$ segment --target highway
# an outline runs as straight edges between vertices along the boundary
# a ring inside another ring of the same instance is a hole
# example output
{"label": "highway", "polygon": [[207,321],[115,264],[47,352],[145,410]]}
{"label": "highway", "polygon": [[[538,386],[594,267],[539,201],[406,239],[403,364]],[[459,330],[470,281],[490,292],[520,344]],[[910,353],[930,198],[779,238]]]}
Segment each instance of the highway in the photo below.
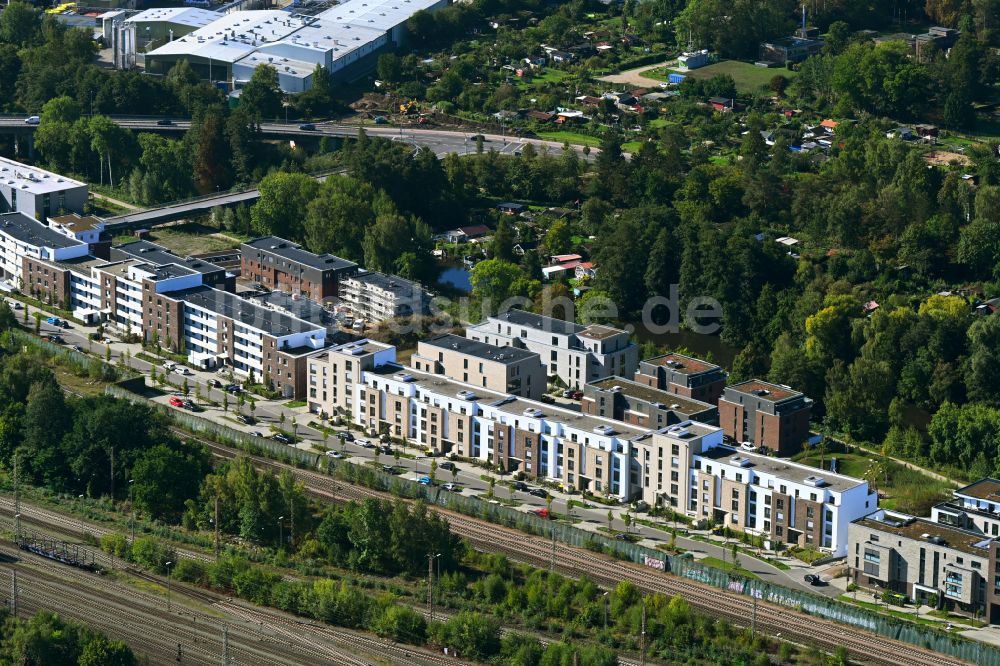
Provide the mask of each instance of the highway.
{"label": "highway", "polygon": [[[114,231],[149,227],[206,213],[219,206],[234,206],[241,203],[252,204],[259,198],[259,190],[255,188],[209,195],[106,218],[106,230]],[[405,143],[418,148],[429,148],[440,158],[452,153],[463,155],[475,152],[477,144],[474,133],[463,131],[381,125],[364,127],[368,135]],[[323,137],[352,138],[357,137],[360,126],[340,124],[330,121],[313,124],[314,129],[301,129],[300,123],[262,123],[260,127],[263,136],[270,138],[313,140]],[[561,152],[564,146],[557,142],[534,138],[514,137],[495,134],[483,134],[485,150],[493,150],[502,154],[519,154],[525,145],[531,144],[539,151]],[[165,119],[153,117],[110,116],[118,125],[131,130],[164,133],[183,133],[190,129],[191,120],[171,120],[169,125],[159,124]],[[0,133],[32,133],[39,126],[26,123],[23,115],[0,115]],[[584,160],[588,157],[579,146],[574,146]],[[318,179],[325,179],[325,174]]]}
{"label": "highway", "polygon": [[[418,148],[428,147],[440,158],[450,153],[465,154],[474,152],[476,148],[475,132],[467,130],[450,130],[404,126],[376,125],[363,127],[369,136],[377,136],[410,144]],[[301,129],[298,122],[283,123],[265,122],[260,125],[262,135],[269,138],[314,139],[324,137],[354,138],[358,135],[359,126],[326,121],[314,123],[315,130]],[[542,139],[496,134],[484,134],[485,149],[507,154],[516,154],[528,143],[540,150],[561,151],[563,147],[562,143]],[[191,121],[185,119],[171,120],[170,125],[161,125],[162,117],[110,116],[119,126],[136,131],[146,131],[164,133],[184,133],[191,127]],[[34,131],[38,126],[25,123],[25,116],[0,115],[0,133],[11,132],[25,133]],[[573,148],[582,153],[582,147],[574,146]]]}

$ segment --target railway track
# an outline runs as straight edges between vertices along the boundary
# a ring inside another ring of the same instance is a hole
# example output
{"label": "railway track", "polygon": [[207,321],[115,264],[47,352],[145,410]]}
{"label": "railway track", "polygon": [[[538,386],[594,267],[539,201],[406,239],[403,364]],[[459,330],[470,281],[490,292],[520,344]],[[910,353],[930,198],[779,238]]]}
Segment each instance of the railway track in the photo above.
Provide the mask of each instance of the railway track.
{"label": "railway track", "polygon": [[[892,666],[904,663],[919,666],[959,666],[968,662],[906,643],[882,637],[872,633],[805,614],[762,601],[757,601],[755,614],[753,600],[747,596],[729,594],[712,587],[682,578],[658,573],[633,563],[617,560],[579,548],[558,544],[554,568],[567,576],[578,577],[583,573],[598,582],[612,586],[623,580],[629,580],[645,591],[681,596],[700,612],[725,619],[738,626],[749,627],[754,616],[756,630],[830,651],[845,646],[854,658],[862,662]],[[455,533],[467,539],[478,549],[506,554],[513,559],[544,568],[552,562],[552,546],[550,541],[515,530],[482,521],[436,506],[435,511],[446,517]],[[255,465],[277,471],[288,470],[297,476],[313,495],[336,500],[392,499],[389,493],[337,482],[329,476],[274,461],[260,456],[248,455]],[[200,440],[216,456],[228,458],[246,454],[212,442]],[[177,431],[187,437],[191,434]]]}
{"label": "railway track", "polygon": [[[204,664],[221,662],[223,653],[222,624],[228,628],[230,666],[326,666],[333,664],[352,666],[370,666],[374,664],[413,664],[417,666],[452,666],[465,663],[421,648],[399,645],[357,632],[341,630],[310,622],[277,611],[248,606],[217,593],[176,583],[172,591],[176,604],[168,612],[161,597],[103,577],[76,569],[3,545],[0,552],[18,559],[17,564],[0,564],[0,570],[17,571],[19,610],[31,613],[41,610],[49,610],[98,629],[131,645],[137,655],[146,656],[154,664]],[[156,576],[140,571],[128,570],[128,575],[161,587],[165,582]]]}

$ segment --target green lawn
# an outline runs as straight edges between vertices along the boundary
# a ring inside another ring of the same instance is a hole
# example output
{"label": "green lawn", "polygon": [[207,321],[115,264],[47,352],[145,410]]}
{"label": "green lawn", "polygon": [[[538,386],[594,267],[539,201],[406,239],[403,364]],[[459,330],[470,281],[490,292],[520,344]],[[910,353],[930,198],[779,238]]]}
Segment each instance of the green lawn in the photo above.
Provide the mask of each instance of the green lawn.
{"label": "green lawn", "polygon": [[635,153],[639,151],[643,143],[639,141],[631,141],[623,144],[622,149],[623,152],[631,153]]}
{"label": "green lawn", "polygon": [[683,72],[668,68],[659,68],[645,72],[641,75],[656,80],[666,81],[669,74],[674,72],[700,79],[708,79],[719,75],[728,74],[732,76],[740,93],[747,93],[754,92],[766,86],[775,75],[781,75],[790,79],[795,77],[798,73],[782,67],[769,68],[759,67],[751,63],[731,60],[725,60],[694,70]]}
{"label": "green lawn", "polygon": [[188,223],[177,225],[157,227],[152,231],[149,239],[182,256],[190,255],[235,248],[239,245],[238,241],[217,233],[216,229],[195,223]]}
{"label": "green lawn", "polygon": [[710,557],[706,557],[698,560],[698,563],[741,576],[746,578],[759,579],[759,577],[742,567],[742,561],[739,569],[736,568],[730,560],[724,561],[718,558]]}
{"label": "green lawn", "polygon": [[595,147],[599,147],[601,142],[599,138],[574,132],[566,131],[548,131],[546,132],[538,132],[537,135],[541,138],[552,141],[564,142],[568,142],[572,144],[585,145]]}

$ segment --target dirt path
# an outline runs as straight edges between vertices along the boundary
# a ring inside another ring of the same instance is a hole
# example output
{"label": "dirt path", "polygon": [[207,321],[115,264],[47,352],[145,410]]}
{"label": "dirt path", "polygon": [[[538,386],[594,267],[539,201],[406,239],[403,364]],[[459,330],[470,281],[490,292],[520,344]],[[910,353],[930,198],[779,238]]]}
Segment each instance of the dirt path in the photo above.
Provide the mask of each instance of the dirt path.
{"label": "dirt path", "polygon": [[644,66],[598,78],[605,82],[621,84],[629,84],[639,86],[647,86],[660,83],[658,79],[649,78],[642,75],[645,72],[666,66],[671,61],[667,61],[657,64]]}

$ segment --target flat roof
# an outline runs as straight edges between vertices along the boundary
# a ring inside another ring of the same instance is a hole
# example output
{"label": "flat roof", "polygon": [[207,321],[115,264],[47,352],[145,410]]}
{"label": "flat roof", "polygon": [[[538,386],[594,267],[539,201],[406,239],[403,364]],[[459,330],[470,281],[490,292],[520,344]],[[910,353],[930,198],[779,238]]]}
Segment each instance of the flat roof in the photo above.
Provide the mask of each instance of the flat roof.
{"label": "flat roof", "polygon": [[491,318],[503,321],[516,325],[566,335],[572,335],[581,332],[585,327],[575,323],[532,313],[517,309],[512,309]]}
{"label": "flat roof", "polygon": [[191,7],[164,7],[148,9],[130,17],[123,22],[128,23],[165,22],[197,28],[208,25],[218,20],[222,15],[214,11]]}
{"label": "flat roof", "polygon": [[954,495],[959,496],[964,496],[977,499],[988,500],[995,502],[1000,502],[1000,480],[993,478],[985,478],[954,491]]}
{"label": "flat roof", "polygon": [[651,403],[662,403],[666,408],[679,410],[685,413],[697,413],[716,408],[715,405],[673,394],[666,391],[650,387],[644,384],[620,377],[610,377],[589,383],[600,391],[610,391],[616,387],[621,388],[621,394]]}
{"label": "flat roof", "polygon": [[538,355],[527,350],[508,346],[497,346],[451,334],[444,334],[426,340],[422,340],[417,343],[438,348],[452,350],[486,360],[508,364],[520,362],[532,358],[538,358]]}
{"label": "flat roof", "polygon": [[[295,15],[279,10],[246,10],[223,14],[216,13],[216,20],[186,35],[165,44],[147,54],[154,57],[169,56],[198,56],[232,64],[255,52],[266,61],[268,51],[279,44],[313,54],[316,59],[313,64],[320,63],[327,52],[332,53],[335,59],[363,45],[381,38],[385,32],[359,23],[336,22],[318,17]],[[276,55],[272,64],[280,70],[288,54]]]}
{"label": "flat roof", "polygon": [[[730,390],[760,399],[776,402],[787,399],[801,396],[802,393],[785,386],[775,384],[758,379],[754,379],[727,386],[726,391]],[[763,391],[767,393],[758,393]]]}
{"label": "flat roof", "polygon": [[272,291],[267,293],[257,293],[246,296],[248,300],[277,310],[318,326],[334,329],[338,326],[333,314],[314,301],[303,296],[298,297],[278,291]]}
{"label": "flat roof", "polygon": [[579,336],[599,340],[606,339],[624,333],[622,330],[607,326],[591,324],[578,333]]}
{"label": "flat roof", "polygon": [[152,281],[157,281],[193,275],[196,272],[178,264],[173,264],[159,265],[151,263],[137,263],[133,266],[137,269],[150,273]]}
{"label": "flat roof", "polygon": [[55,249],[72,247],[84,245],[81,241],[67,236],[23,213],[18,211],[0,214],[0,231],[24,243],[38,247],[47,247]]}
{"label": "flat roof", "polygon": [[259,50],[250,53],[237,60],[232,64],[255,68],[261,65],[271,65],[281,76],[302,78],[306,78],[314,73],[316,64],[307,61],[291,59],[284,57],[268,56],[266,52]]}
{"label": "flat roof", "polygon": [[650,364],[656,366],[668,367],[672,370],[680,374],[689,375],[695,375],[719,370],[720,366],[692,357],[674,352],[670,352],[665,354],[649,358],[642,361],[642,363]]}
{"label": "flat roof", "polygon": [[759,473],[768,473],[791,482],[805,484],[806,480],[812,478],[818,478],[827,482],[825,486],[816,486],[818,490],[827,489],[840,492],[846,491],[866,483],[862,480],[834,473],[784,459],[766,456],[723,445],[719,445],[701,453],[702,458],[729,463],[731,459],[736,458],[746,459],[750,461],[748,468],[753,469]]}
{"label": "flat roof", "polygon": [[375,353],[393,348],[393,345],[388,344],[368,339],[362,339],[339,345],[328,351],[348,352],[353,349],[361,349],[366,353]]}
{"label": "flat roof", "polygon": [[[535,409],[541,412],[544,418],[551,420],[557,420],[570,427],[592,432],[596,435],[603,434],[594,432],[594,428],[601,426],[609,427],[614,434],[620,439],[633,439],[653,433],[654,429],[644,428],[609,418],[590,415],[580,412],[559,407],[555,405],[509,395],[503,405],[493,405],[506,413],[516,416],[524,416],[525,409]],[[472,387],[477,392],[478,388]]]}
{"label": "flat roof", "polygon": [[393,275],[389,275],[375,271],[368,271],[364,272],[360,272],[347,278],[349,280],[355,280],[392,293],[398,296],[407,297],[411,297],[418,294],[423,291],[423,287],[418,283]]}
{"label": "flat roof", "polygon": [[322,330],[322,327],[254,303],[231,293],[205,286],[200,286],[171,293],[171,297],[229,318],[237,322],[256,328],[276,337],[282,337],[294,334]]}
{"label": "flat roof", "polygon": [[179,265],[196,272],[204,274],[218,272],[224,269],[203,259],[188,257],[182,257],[161,246],[147,240],[138,240],[113,247],[110,254],[112,259],[136,258],[145,263],[163,266],[173,264]]}
{"label": "flat roof", "polygon": [[36,167],[27,165],[4,157],[0,157],[0,183],[12,188],[37,194],[51,193],[79,187],[86,187],[85,183]]}
{"label": "flat roof", "polygon": [[431,10],[435,5],[442,4],[440,0],[348,0],[318,14],[322,19],[349,23],[353,25],[366,26],[386,32],[402,24],[419,10]]}
{"label": "flat roof", "polygon": [[74,213],[56,217],[50,217],[49,221],[55,224],[59,224],[64,226],[76,233],[97,228],[102,230],[104,226],[104,220],[94,216],[81,216]]}
{"label": "flat roof", "polygon": [[937,545],[946,546],[968,554],[984,557],[988,557],[988,545],[993,539],[983,534],[969,531],[924,519],[893,513],[886,517],[893,522],[888,522],[878,516],[884,516],[886,512],[880,511],[853,522],[856,524],[871,529],[918,541],[934,543],[924,536],[941,538],[945,542]]}
{"label": "flat roof", "polygon": [[338,270],[355,267],[355,263],[327,253],[317,255],[302,248],[299,244],[274,236],[264,236],[246,241],[243,245],[282,257],[290,261],[321,270]]}

